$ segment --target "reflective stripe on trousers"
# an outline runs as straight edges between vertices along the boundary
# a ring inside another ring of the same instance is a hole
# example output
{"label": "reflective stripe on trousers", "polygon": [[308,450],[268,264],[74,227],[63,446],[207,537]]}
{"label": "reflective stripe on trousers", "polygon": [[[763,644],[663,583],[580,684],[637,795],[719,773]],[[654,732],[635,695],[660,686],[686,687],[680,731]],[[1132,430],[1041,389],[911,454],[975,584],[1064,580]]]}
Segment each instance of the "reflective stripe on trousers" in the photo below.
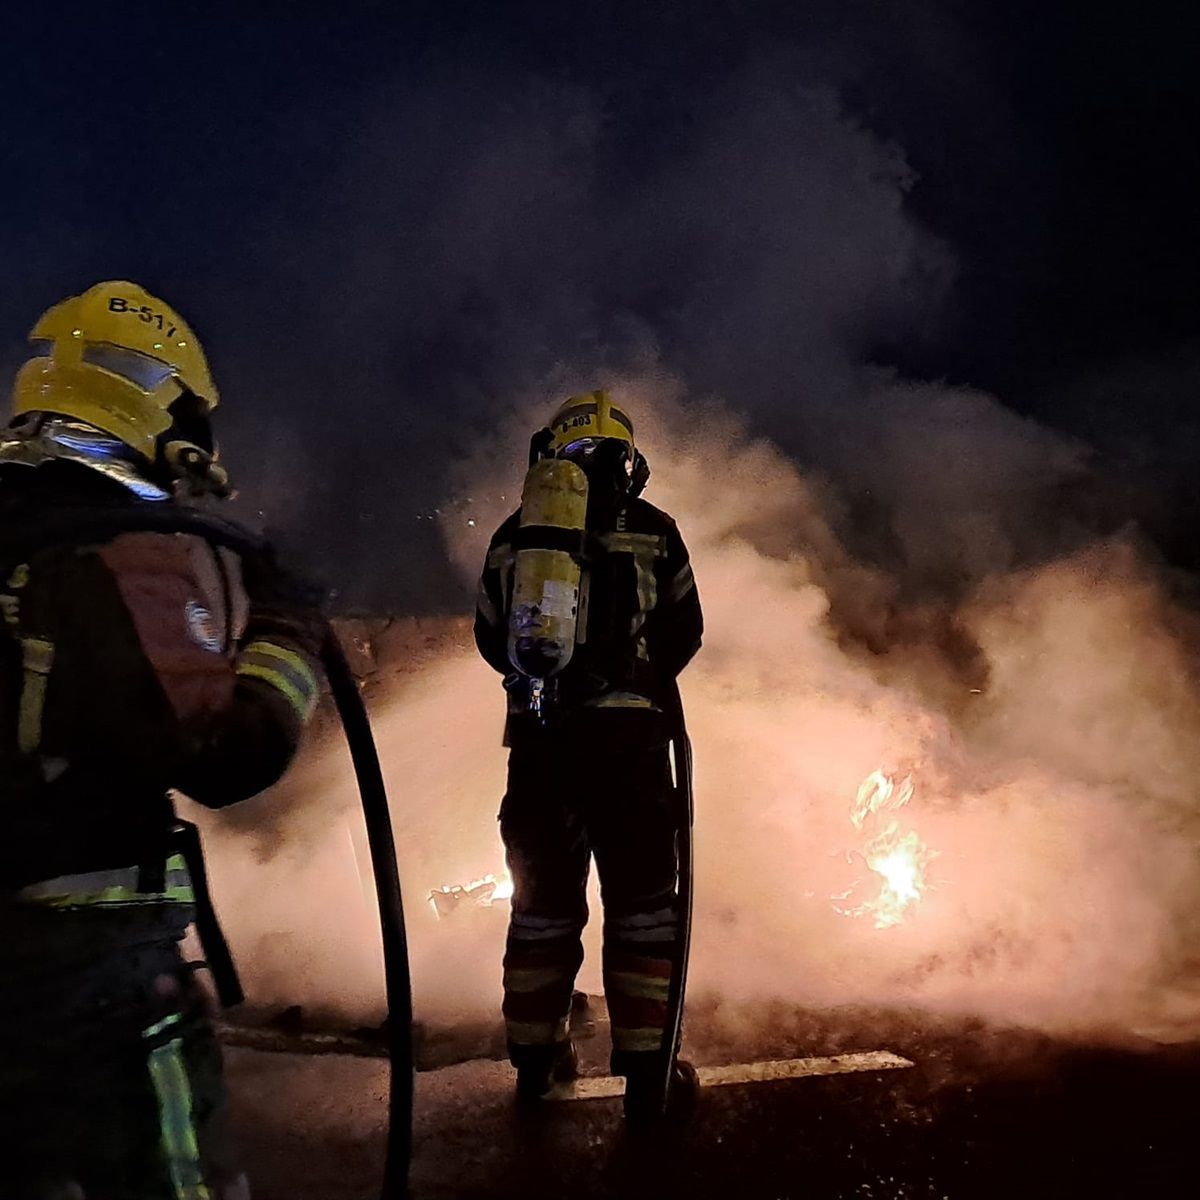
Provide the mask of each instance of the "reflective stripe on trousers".
{"label": "reflective stripe on trousers", "polygon": [[509,1047],[549,1045],[565,1040],[574,981],[583,958],[581,938],[582,923],[576,918],[546,918],[515,912],[511,917],[504,963],[503,981],[504,991],[503,1011]]}
{"label": "reflective stripe on trousers", "polygon": [[655,1051],[660,1048],[666,1021],[674,944],[678,928],[678,920],[674,904],[655,909],[608,917],[605,922],[603,975],[614,1051],[628,1054]]}
{"label": "reflective stripe on trousers", "polygon": [[[177,1200],[212,1200],[212,1193],[205,1182],[194,1116],[194,1097],[183,1053],[182,1037],[174,1037],[150,1050],[148,1068],[158,1102],[161,1134],[161,1147]],[[183,1020],[180,1014],[174,1013],[142,1032],[145,1039],[152,1040]]]}

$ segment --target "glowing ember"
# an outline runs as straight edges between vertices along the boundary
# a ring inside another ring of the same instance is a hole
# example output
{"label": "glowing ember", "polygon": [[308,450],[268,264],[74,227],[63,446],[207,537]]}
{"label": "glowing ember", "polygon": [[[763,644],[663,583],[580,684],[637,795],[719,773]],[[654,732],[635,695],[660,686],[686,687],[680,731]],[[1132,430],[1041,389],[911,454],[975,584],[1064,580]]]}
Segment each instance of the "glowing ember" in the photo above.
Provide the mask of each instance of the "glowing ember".
{"label": "glowing ember", "polygon": [[463,885],[445,885],[429,892],[428,901],[439,918],[447,916],[465,906],[491,907],[496,903],[509,900],[513,893],[513,882],[506,871],[500,880],[491,873]]}
{"label": "glowing ember", "polygon": [[927,866],[938,854],[922,841],[914,830],[904,829],[895,813],[906,806],[913,797],[914,787],[911,777],[906,777],[898,784],[881,770],[875,770],[862,781],[851,809],[850,820],[856,831],[868,833],[868,837],[860,853],[868,868],[882,879],[878,895],[851,908],[842,908],[836,902],[848,899],[863,880],[858,880],[843,892],[833,896],[835,910],[844,915],[857,917],[873,914],[876,928],[887,928],[901,923],[908,908],[921,898],[927,887],[925,875]]}

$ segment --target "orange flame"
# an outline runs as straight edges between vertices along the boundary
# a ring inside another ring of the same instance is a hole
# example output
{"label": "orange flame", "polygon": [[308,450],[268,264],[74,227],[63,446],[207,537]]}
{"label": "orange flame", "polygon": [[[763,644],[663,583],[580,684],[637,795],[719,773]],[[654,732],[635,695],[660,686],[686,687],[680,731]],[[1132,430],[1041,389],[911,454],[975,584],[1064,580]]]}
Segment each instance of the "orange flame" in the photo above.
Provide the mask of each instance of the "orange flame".
{"label": "orange flame", "polygon": [[[834,907],[840,914],[856,917],[873,915],[876,929],[888,928],[903,922],[907,909],[919,900],[927,889],[926,869],[938,852],[928,847],[913,829],[904,830],[895,814],[913,799],[914,786],[911,776],[907,776],[898,784],[882,770],[875,770],[864,779],[851,806],[850,821],[855,830],[870,833],[860,853],[868,868],[882,879],[878,895],[851,908]],[[848,899],[862,881],[857,879],[846,891],[831,897],[835,902]]]}
{"label": "orange flame", "polygon": [[511,900],[514,884],[506,870],[499,879],[490,873],[461,885],[444,885],[431,891],[427,899],[439,919],[455,911],[466,903],[481,907],[491,907],[496,903]]}

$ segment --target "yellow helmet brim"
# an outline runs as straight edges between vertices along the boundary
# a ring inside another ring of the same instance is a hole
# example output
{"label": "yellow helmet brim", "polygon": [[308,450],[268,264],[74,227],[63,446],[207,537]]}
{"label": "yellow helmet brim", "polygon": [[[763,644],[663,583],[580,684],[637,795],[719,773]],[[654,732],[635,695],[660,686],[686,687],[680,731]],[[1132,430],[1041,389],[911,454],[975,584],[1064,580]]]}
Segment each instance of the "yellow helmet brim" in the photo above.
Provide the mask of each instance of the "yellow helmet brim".
{"label": "yellow helmet brim", "polygon": [[13,416],[20,416],[30,412],[50,412],[72,417],[107,432],[150,460],[155,459],[157,437],[171,427],[172,419],[168,407],[179,394],[179,387],[168,381],[160,386],[159,392],[147,394],[135,385],[99,369],[81,364],[73,366],[63,365],[49,358],[36,358],[27,361],[17,374],[13,391]]}

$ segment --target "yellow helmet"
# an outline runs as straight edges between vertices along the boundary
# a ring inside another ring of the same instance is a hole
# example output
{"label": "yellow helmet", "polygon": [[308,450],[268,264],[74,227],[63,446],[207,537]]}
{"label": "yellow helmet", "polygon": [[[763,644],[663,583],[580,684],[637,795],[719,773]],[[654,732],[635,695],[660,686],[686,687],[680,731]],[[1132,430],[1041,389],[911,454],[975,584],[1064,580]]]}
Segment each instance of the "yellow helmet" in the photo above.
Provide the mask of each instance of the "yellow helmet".
{"label": "yellow helmet", "polygon": [[30,340],[38,350],[19,370],[13,388],[13,417],[38,411],[64,415],[104,430],[153,462],[157,454],[157,438],[173,426],[171,407],[186,391],[196,398],[204,415],[217,406],[218,396],[202,349],[190,328],[174,310],[135,284],[125,281],[105,281],[48,309],[31,331]]}
{"label": "yellow helmet", "polygon": [[634,437],[632,421],[623,411],[615,406],[606,390],[596,391],[573,396],[564,401],[549,423],[551,436],[545,452],[555,457],[563,456],[578,444],[594,446],[607,439],[615,439],[627,444],[631,459],[634,451]]}

